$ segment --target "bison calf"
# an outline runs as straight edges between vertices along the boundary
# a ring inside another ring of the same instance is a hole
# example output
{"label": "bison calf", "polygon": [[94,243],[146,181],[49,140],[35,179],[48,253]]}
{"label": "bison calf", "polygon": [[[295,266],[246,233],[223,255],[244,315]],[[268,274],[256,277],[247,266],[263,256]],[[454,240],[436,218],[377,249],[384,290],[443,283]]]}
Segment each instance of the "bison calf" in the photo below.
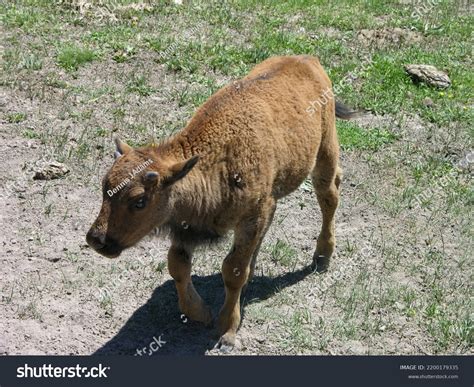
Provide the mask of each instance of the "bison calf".
{"label": "bison calf", "polygon": [[222,271],[226,294],[218,319],[219,348],[232,348],[240,321],[240,298],[242,289],[252,277],[259,248],[274,214],[277,200],[294,191],[307,176],[311,176],[322,213],[322,224],[313,261],[319,272],[326,269],[335,247],[334,216],[338,204],[341,170],[338,165],[339,149],[334,117],[349,118],[356,114],[326,95],[332,84],[317,59],[307,56],[270,58],[258,65],[244,78],[221,89],[200,107],[184,129],[160,144],[134,149],[118,139],[115,162],[103,180],[103,203],[99,214],[87,235],[87,242],[99,253],[107,257],[116,257],[125,249],[132,246],[155,228],[168,230],[172,243],[168,253],[169,272],[175,281],[181,311],[190,318],[208,324],[212,321],[211,311],[196,291],[191,280],[191,264],[193,251],[199,244],[222,236],[230,230],[234,231],[233,247],[223,262]]}

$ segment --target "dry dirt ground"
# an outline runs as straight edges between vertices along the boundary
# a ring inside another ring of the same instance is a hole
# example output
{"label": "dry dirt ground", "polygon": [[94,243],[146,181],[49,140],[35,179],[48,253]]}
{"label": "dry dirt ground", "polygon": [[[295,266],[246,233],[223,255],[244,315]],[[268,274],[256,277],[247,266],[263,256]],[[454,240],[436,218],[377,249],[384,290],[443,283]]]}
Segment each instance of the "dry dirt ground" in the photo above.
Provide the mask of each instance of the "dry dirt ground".
{"label": "dry dirt ground", "polygon": [[[158,59],[159,52],[139,47],[123,63],[108,52],[72,71],[60,66],[48,34],[28,33],[7,21],[0,29],[4,52],[18,48],[22,53],[39,46],[42,66],[10,66],[11,56],[4,55],[0,91],[0,164],[2,232],[0,236],[0,354],[137,354],[137,349],[146,348],[156,338],[164,342],[154,355],[215,354],[213,331],[189,320],[178,311],[175,287],[165,265],[168,241],[151,236],[113,261],[94,253],[85,243],[85,234],[97,214],[101,202],[100,181],[113,159],[112,137],[117,134],[136,144],[169,134],[184,124],[196,106],[187,96],[195,92],[207,93],[206,85],[192,82],[183,70],[175,71]],[[338,249],[329,272],[320,276],[308,270],[321,220],[315,196],[308,183],[282,201],[260,252],[255,277],[244,298],[243,320],[234,354],[473,354],[472,320],[472,141],[464,121],[440,125],[423,118],[414,110],[397,114],[381,110],[353,123],[365,139],[373,128],[390,133],[392,139],[375,147],[345,146],[342,153],[343,180],[341,201],[336,222]],[[230,237],[226,242],[200,250],[194,258],[195,286],[216,314],[225,294],[219,268],[230,245]],[[32,179],[40,161],[63,161],[70,170],[63,178],[48,181]],[[65,22],[62,29],[73,42],[100,25]],[[205,73],[215,86],[235,79],[233,75],[216,70]],[[289,11],[281,30],[299,31],[298,22]],[[321,27],[313,32],[335,40],[342,32]],[[146,84],[136,82],[138,93],[129,87],[136,74],[143,74]],[[245,44],[246,26],[232,31]],[[142,19],[150,23],[161,16],[152,12]],[[358,31],[351,31],[353,45],[362,38]],[[306,27],[307,40],[313,39]]]}

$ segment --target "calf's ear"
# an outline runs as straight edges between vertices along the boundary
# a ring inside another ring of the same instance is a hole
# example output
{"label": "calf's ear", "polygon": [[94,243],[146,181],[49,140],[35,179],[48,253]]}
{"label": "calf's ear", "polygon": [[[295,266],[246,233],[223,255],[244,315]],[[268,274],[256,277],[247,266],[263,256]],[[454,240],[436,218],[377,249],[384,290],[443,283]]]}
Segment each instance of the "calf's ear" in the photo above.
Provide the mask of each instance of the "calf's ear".
{"label": "calf's ear", "polygon": [[170,175],[165,181],[165,185],[170,185],[183,178],[187,175],[196,164],[200,157],[197,155],[181,162],[175,164],[170,167]]}
{"label": "calf's ear", "polygon": [[127,153],[133,149],[133,148],[124,142],[122,141],[117,137],[115,138],[116,150],[114,154],[114,157],[117,158]]}
{"label": "calf's ear", "polygon": [[143,177],[144,184],[150,186],[155,185],[159,177],[159,173],[155,171],[149,171],[145,173]]}

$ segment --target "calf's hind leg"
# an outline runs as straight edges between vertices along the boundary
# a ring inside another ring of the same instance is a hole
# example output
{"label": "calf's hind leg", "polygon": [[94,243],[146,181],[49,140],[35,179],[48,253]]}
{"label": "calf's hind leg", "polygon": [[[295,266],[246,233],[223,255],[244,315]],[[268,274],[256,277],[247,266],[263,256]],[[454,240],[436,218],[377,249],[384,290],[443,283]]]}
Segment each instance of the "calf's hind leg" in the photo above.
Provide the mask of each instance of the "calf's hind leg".
{"label": "calf's hind leg", "polygon": [[313,259],[313,264],[319,273],[326,271],[329,265],[330,259],[334,251],[336,241],[335,236],[335,223],[334,218],[336,209],[338,205],[340,185],[342,178],[342,171],[338,164],[339,155],[337,139],[334,134],[334,142],[329,147],[323,143],[321,147],[316,165],[312,173],[312,179],[322,214],[322,225],[320,234],[318,238],[316,250]]}
{"label": "calf's hind leg", "polygon": [[183,313],[192,320],[202,322],[207,325],[210,325],[212,321],[212,315],[209,307],[204,302],[195,289],[192,282],[191,275],[191,252],[183,247],[175,245],[172,245],[168,252],[168,267],[170,275],[174,278],[179,300],[179,306],[182,313]]}
{"label": "calf's hind leg", "polygon": [[252,211],[252,215],[240,222],[234,233],[234,245],[231,251],[224,260],[222,267],[222,272],[225,288],[225,300],[220,312],[218,320],[218,326],[220,338],[216,347],[225,352],[231,349],[235,344],[235,337],[241,321],[240,304],[240,297],[242,292],[242,288],[246,285],[253,270],[252,259],[258,248],[267,229],[275,208],[273,198],[264,204],[256,211]]}

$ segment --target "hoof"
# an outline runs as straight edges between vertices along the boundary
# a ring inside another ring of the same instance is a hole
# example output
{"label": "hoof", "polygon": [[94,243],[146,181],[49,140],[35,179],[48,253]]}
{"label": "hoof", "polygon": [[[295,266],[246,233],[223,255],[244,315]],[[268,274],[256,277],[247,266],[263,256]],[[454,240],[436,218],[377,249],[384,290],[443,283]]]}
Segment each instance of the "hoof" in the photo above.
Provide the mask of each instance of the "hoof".
{"label": "hoof", "polygon": [[323,255],[319,255],[315,254],[313,258],[313,270],[319,273],[323,273],[327,271],[329,267],[330,259],[329,257]]}
{"label": "hoof", "polygon": [[235,345],[235,334],[227,333],[220,337],[220,338],[214,347],[214,349],[220,350],[218,351],[223,354],[227,354],[231,352],[234,349]]}

